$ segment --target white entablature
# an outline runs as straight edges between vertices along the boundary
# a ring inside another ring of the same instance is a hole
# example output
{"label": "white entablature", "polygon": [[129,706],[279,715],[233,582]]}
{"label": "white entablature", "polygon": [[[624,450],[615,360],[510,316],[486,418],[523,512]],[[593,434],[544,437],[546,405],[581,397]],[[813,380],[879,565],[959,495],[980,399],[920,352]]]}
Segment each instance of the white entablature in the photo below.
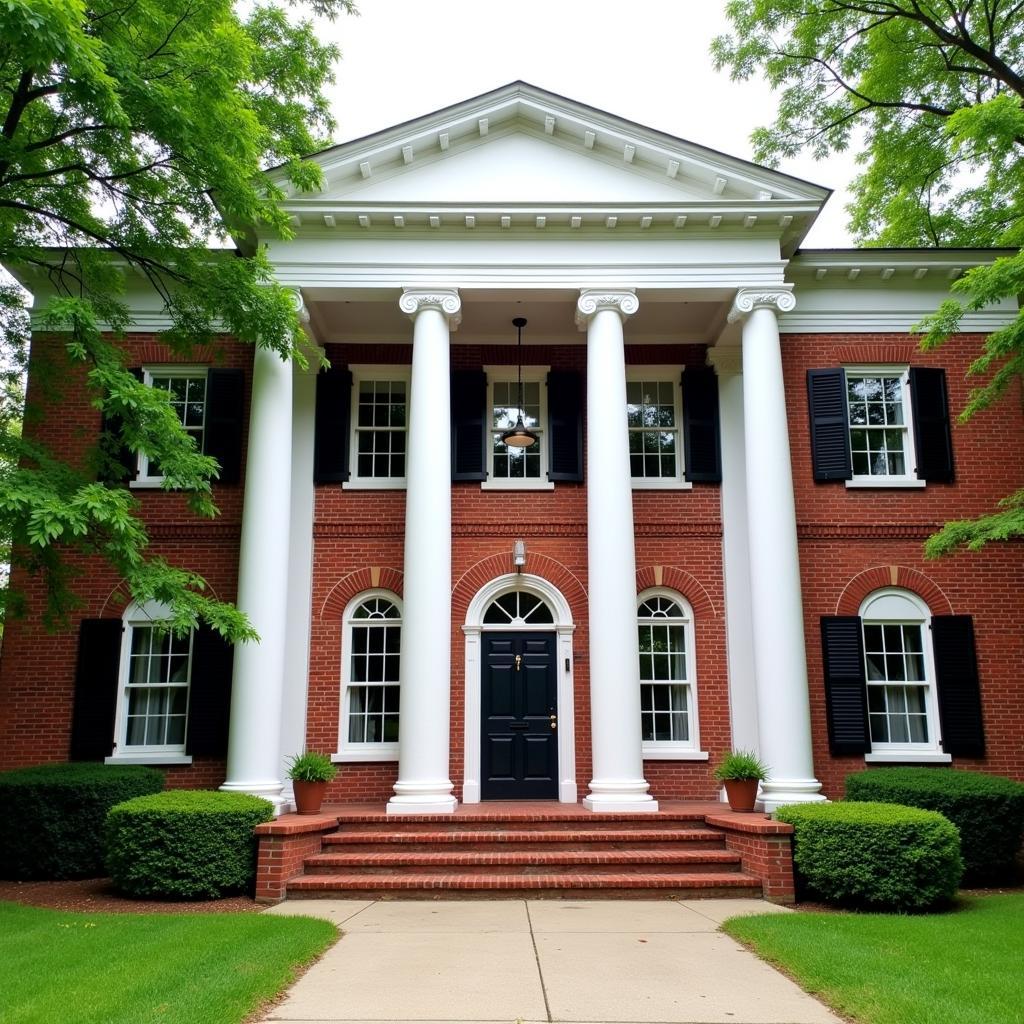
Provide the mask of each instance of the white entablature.
{"label": "white entablature", "polygon": [[284,206],[299,237],[346,232],[472,231],[695,232],[736,229],[776,239],[786,255],[796,247],[829,194],[826,189],[648,128],[518,81],[493,91],[364,138],[327,149],[312,157],[322,168],[326,186],[320,193],[297,193],[286,185],[283,172],[275,173],[286,193]]}

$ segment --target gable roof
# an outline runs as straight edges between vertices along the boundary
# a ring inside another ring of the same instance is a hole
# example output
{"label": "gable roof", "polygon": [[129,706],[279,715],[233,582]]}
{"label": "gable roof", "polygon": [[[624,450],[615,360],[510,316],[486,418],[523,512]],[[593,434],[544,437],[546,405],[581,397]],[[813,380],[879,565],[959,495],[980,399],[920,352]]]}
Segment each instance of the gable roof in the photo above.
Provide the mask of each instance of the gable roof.
{"label": "gable roof", "polygon": [[323,171],[325,189],[318,193],[296,193],[279,167],[269,173],[285,192],[284,206],[298,232],[307,226],[408,227],[602,227],[647,228],[655,224],[716,228],[722,225],[773,227],[790,253],[797,246],[830,193],[828,189],[670,135],[519,81],[377,132],[310,155]]}

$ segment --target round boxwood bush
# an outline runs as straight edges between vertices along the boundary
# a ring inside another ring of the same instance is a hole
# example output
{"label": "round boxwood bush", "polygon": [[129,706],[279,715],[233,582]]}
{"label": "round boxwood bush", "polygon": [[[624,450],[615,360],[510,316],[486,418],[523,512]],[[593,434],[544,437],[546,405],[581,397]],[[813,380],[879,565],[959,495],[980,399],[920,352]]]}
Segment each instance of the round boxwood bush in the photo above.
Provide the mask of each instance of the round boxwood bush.
{"label": "round boxwood bush", "polygon": [[103,826],[110,807],[134,797],[161,792],[164,785],[164,775],[154,768],[143,766],[118,766],[95,763],[62,763],[15,769],[0,773],[0,877],[12,879],[66,879],[96,877],[104,875]]}
{"label": "round boxwood bush", "polygon": [[209,899],[250,890],[255,880],[256,856],[255,826],[273,818],[273,805],[267,800],[243,794],[202,791],[178,790],[132,799],[109,810],[105,829],[107,869],[116,888],[125,894],[142,898]]}
{"label": "round boxwood bush", "polygon": [[963,871],[957,830],[946,818],[935,812],[890,804],[857,802],[790,805],[777,810],[777,819],[794,825],[794,861],[800,886],[806,894],[843,905],[872,910],[916,911],[930,909],[954,897]]}
{"label": "round boxwood bush", "polygon": [[990,881],[1012,875],[1024,831],[1024,785],[1003,777],[949,768],[894,767],[873,769],[849,775],[846,779],[846,800],[851,801],[881,801],[937,811],[954,823],[959,829],[966,876],[974,881]]}

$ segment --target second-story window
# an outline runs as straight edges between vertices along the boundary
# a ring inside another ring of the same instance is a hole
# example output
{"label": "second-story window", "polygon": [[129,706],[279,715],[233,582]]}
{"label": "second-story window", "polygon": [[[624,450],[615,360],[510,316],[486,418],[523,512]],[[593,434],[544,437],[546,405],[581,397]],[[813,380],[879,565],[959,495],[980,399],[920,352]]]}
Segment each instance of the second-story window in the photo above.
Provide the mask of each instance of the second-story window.
{"label": "second-story window", "polygon": [[354,368],[353,367],[352,483],[374,486],[405,487],[406,475],[406,452],[409,390],[409,371],[401,367]]}
{"label": "second-story window", "polygon": [[[194,440],[199,451],[203,451],[206,413],[207,372],[205,368],[168,367],[164,368],[145,368],[143,380],[150,386],[167,392],[172,407],[186,431]],[[155,459],[151,458],[144,452],[140,452],[138,458],[138,480],[144,482],[155,482],[163,479],[163,472]]]}
{"label": "second-story window", "polygon": [[680,391],[678,383],[678,370],[652,367],[629,368],[626,387],[631,475],[634,487],[678,485],[682,480],[683,468],[682,461]]}

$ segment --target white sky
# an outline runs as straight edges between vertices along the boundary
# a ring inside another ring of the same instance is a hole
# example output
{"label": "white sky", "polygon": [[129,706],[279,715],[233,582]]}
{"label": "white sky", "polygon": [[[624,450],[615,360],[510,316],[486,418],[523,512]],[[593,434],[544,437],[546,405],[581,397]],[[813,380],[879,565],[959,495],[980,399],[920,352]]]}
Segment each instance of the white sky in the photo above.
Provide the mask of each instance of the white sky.
{"label": "white sky", "polygon": [[[750,132],[773,119],[776,100],[764,82],[733,83],[725,72],[715,72],[709,50],[712,37],[727,30],[723,0],[516,0],[511,4],[472,0],[357,0],[360,17],[343,17],[325,28],[343,49],[332,98],[340,142],[371,133],[487,91],[517,79],[731,155],[751,160]],[[854,172],[852,156],[816,163],[808,158],[781,164],[784,171],[836,190],[803,245],[811,247],[848,246],[844,189]]]}

